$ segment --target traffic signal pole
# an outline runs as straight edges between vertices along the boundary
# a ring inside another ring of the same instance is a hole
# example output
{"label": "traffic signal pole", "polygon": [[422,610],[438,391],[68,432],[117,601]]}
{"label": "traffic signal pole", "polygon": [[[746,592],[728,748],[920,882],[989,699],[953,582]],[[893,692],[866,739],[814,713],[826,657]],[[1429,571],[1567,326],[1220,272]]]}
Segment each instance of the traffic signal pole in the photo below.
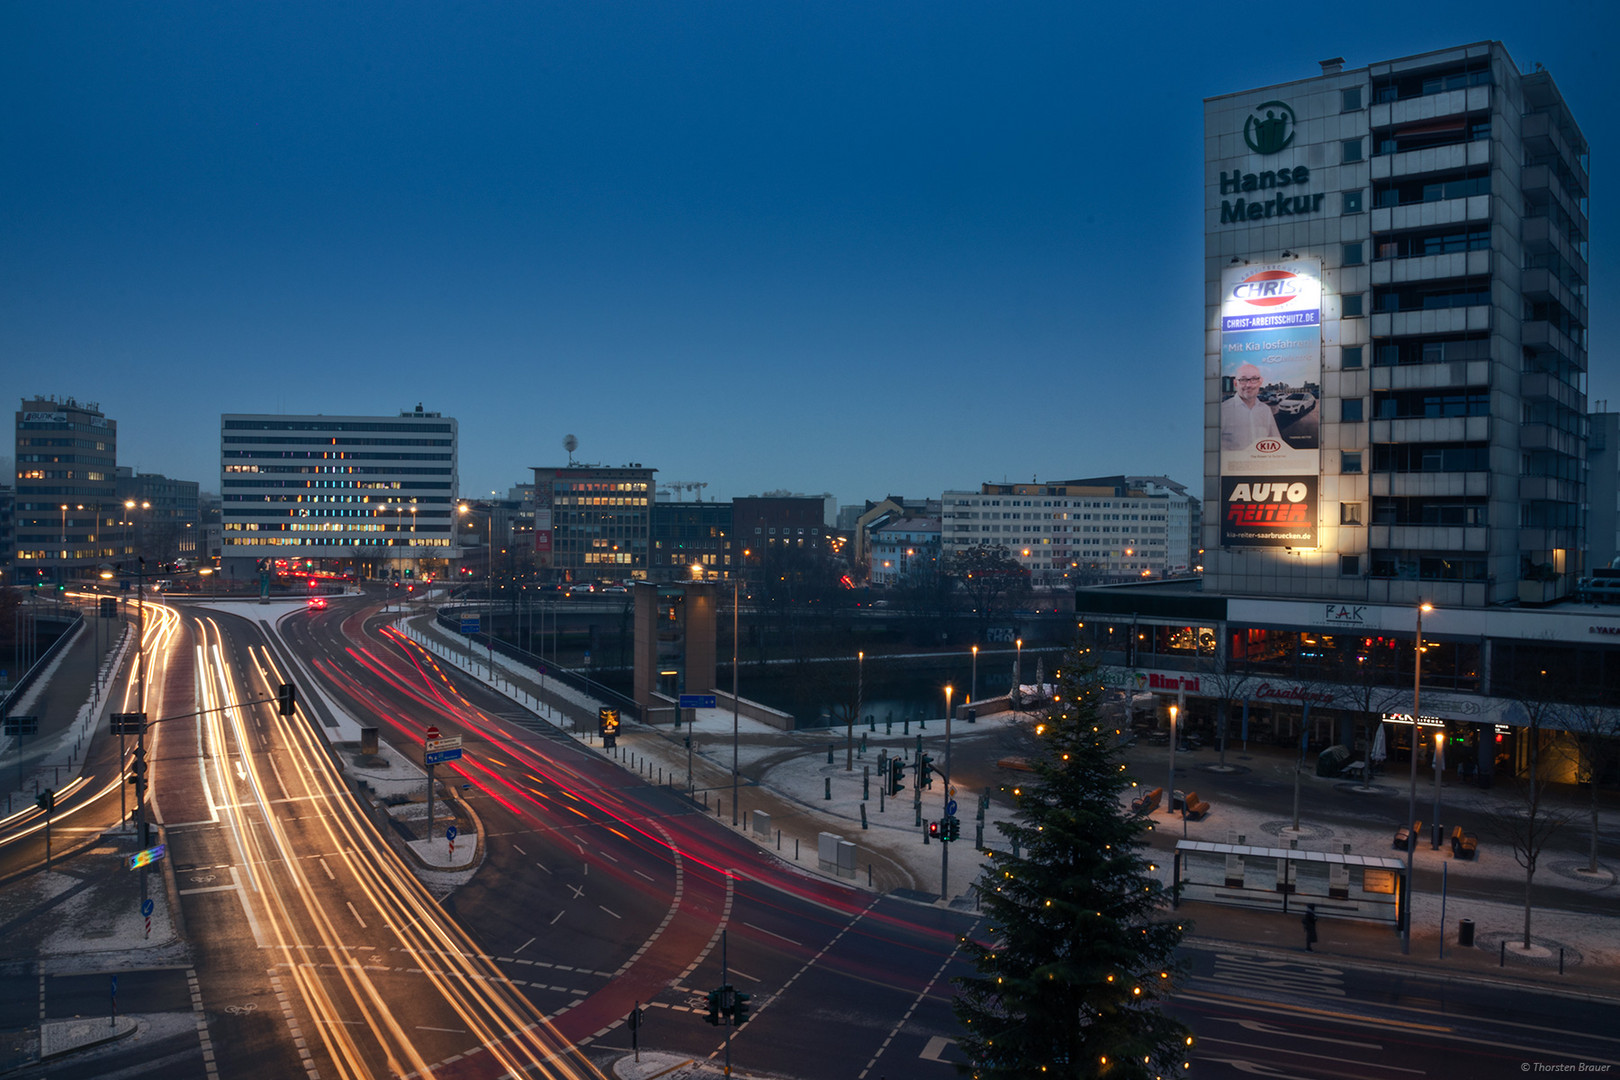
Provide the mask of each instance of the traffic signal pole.
{"label": "traffic signal pole", "polygon": [[941,875],[941,899],[948,905],[950,899],[948,885],[949,854],[951,837],[950,833],[951,805],[952,800],[950,779],[951,773],[951,745],[952,717],[951,702],[953,687],[948,683],[945,688],[946,706],[946,740],[944,768],[942,773],[943,803],[941,847],[942,870]]}

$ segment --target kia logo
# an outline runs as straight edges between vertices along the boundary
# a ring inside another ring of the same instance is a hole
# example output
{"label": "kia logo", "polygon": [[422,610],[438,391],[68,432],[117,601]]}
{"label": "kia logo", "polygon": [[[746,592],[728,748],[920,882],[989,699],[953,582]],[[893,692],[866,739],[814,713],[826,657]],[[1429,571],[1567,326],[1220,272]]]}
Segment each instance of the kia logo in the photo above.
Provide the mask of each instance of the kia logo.
{"label": "kia logo", "polygon": [[1283,445],[1280,440],[1274,439],[1264,439],[1258,441],[1255,445],[1255,449],[1263,453],[1271,453],[1279,451]]}

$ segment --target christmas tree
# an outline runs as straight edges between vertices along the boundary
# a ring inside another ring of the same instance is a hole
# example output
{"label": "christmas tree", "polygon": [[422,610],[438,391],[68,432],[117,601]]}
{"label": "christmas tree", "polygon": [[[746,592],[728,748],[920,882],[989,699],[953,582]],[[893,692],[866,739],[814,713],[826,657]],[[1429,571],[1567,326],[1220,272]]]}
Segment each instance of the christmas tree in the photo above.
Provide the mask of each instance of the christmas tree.
{"label": "christmas tree", "polygon": [[1180,974],[1172,958],[1184,930],[1167,912],[1168,896],[1144,852],[1146,823],[1123,804],[1122,795],[1131,785],[1115,725],[1100,721],[1101,681],[1097,670],[1079,645],[1058,672],[1056,697],[1034,728],[1040,751],[1030,758],[1036,781],[1015,789],[1016,819],[998,826],[1014,852],[991,852],[987,878],[974,886],[985,914],[986,940],[965,939],[961,945],[978,974],[958,978],[954,1009],[966,1032],[959,1043],[972,1063],[971,1075],[982,1078],[1077,1077],[1135,1078],[1186,1075],[1193,1040],[1187,1029],[1160,1009]]}

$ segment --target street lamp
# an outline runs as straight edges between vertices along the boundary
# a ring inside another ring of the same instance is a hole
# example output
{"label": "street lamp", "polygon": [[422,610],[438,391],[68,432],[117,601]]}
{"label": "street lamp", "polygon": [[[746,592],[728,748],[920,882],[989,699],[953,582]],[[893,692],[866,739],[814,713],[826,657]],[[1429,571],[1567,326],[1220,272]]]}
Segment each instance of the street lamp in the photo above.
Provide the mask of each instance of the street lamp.
{"label": "street lamp", "polygon": [[1021,690],[1022,681],[1021,666],[1021,655],[1022,641],[1019,637],[1015,642],[1016,652],[1015,656],[1014,685],[1012,689],[1012,693],[1016,708],[1021,712],[1022,695]]}
{"label": "street lamp", "polygon": [[849,713],[847,726],[846,741],[846,771],[852,771],[853,763],[853,726],[863,707],[864,679],[864,651],[858,651],[857,655],[858,665],[857,696],[853,710]]}
{"label": "street lamp", "polygon": [[976,681],[977,659],[979,651],[979,646],[975,644],[971,647],[972,659],[972,678],[970,686],[969,704],[976,705],[977,701]]}
{"label": "street lamp", "polygon": [[[1422,636],[1422,618],[1424,613],[1433,610],[1432,605],[1420,601],[1416,614],[1416,632],[1414,648],[1414,694],[1411,737],[1409,743],[1411,757],[1410,768],[1409,803],[1406,828],[1410,829],[1415,824],[1418,729],[1421,712],[1421,661],[1424,650]],[[1407,847],[1407,869],[1402,908],[1402,953],[1409,954],[1410,946],[1412,890],[1417,836],[1409,832]]]}
{"label": "street lamp", "polygon": [[739,717],[738,681],[739,648],[738,650],[740,579],[742,570],[750,553],[749,549],[744,549],[742,566],[738,567],[733,576],[734,593],[733,600],[733,683],[732,689],[733,707],[733,764],[732,768],[733,790],[732,807],[734,828],[739,824],[738,798],[739,790]]}
{"label": "street lamp", "polygon": [[1440,819],[1442,771],[1444,767],[1443,759],[1445,731],[1442,729],[1436,732],[1433,762],[1434,772],[1434,802],[1432,824],[1432,848],[1438,850],[1441,844],[1441,828]]}
{"label": "street lamp", "polygon": [[1175,756],[1177,740],[1177,734],[1176,730],[1178,713],[1178,706],[1174,704],[1169,706],[1170,720],[1169,763],[1165,802],[1167,813],[1173,813],[1175,800],[1174,789]]}
{"label": "street lamp", "polygon": [[946,707],[946,732],[945,759],[942,777],[943,797],[941,831],[941,852],[942,860],[941,883],[941,899],[948,904],[950,895],[948,885],[948,858],[950,843],[946,835],[949,823],[952,794],[950,781],[951,769],[951,748],[952,714],[951,703],[953,692],[953,686],[947,682],[944,688]]}

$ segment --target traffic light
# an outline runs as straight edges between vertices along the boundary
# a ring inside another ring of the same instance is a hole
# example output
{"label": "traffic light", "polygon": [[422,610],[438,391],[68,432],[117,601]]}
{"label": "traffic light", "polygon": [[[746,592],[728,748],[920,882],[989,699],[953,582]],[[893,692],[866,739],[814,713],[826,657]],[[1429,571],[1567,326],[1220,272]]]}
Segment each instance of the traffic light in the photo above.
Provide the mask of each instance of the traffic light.
{"label": "traffic light", "polygon": [[892,797],[898,795],[905,787],[903,782],[904,772],[904,764],[901,758],[896,757],[889,760],[890,772],[888,780],[888,795]]}
{"label": "traffic light", "polygon": [[936,839],[940,838],[941,834],[941,822],[938,820],[930,820],[928,823],[928,832],[930,837]]}
{"label": "traffic light", "polygon": [[145,759],[145,753],[144,746],[137,745],[134,751],[131,767],[131,775],[128,782],[135,787],[137,802],[144,800],[144,796],[147,766]]}
{"label": "traffic light", "polygon": [[48,815],[53,812],[55,805],[55,794],[54,790],[48,789],[38,794],[36,801],[38,807]]}
{"label": "traffic light", "polygon": [[956,816],[952,815],[945,818],[945,830],[944,839],[947,841],[955,841],[959,839],[960,835],[960,821]]}
{"label": "traffic light", "polygon": [[705,1022],[714,1026],[720,1026],[720,1007],[721,991],[717,989],[707,993],[707,1011]]}
{"label": "traffic light", "polygon": [[739,1027],[749,1019],[749,1004],[752,995],[744,992],[734,992],[733,997],[734,1005],[731,1013],[734,1025]]}
{"label": "traffic light", "polygon": [[920,788],[931,788],[933,774],[932,757],[925,753],[919,756],[918,763],[918,784]]}
{"label": "traffic light", "polygon": [[280,684],[278,691],[278,713],[283,716],[294,716],[296,705],[296,687],[292,684]]}

